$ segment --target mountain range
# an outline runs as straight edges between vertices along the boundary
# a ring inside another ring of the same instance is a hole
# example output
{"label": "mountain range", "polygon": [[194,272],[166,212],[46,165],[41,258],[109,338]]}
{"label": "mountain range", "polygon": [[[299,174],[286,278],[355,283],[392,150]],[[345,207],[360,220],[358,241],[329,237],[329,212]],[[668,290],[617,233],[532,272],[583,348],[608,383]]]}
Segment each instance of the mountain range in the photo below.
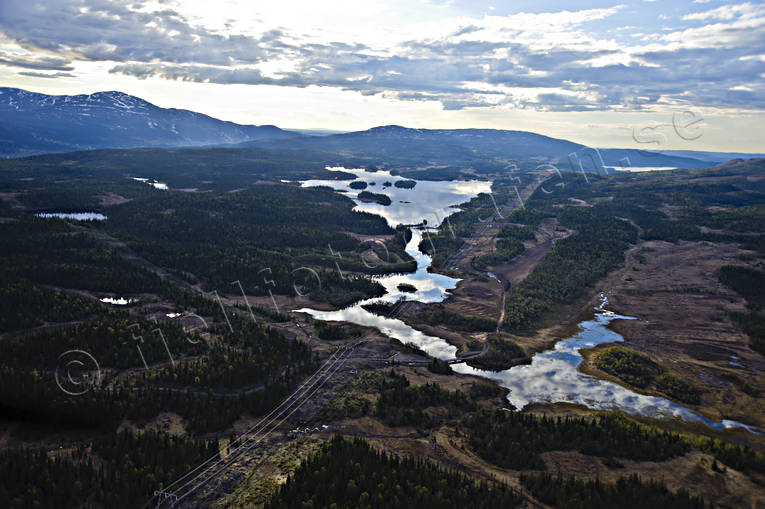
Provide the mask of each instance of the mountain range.
{"label": "mountain range", "polygon": [[254,126],[222,121],[206,115],[186,110],[161,108],[142,99],[120,92],[100,92],[88,95],[58,96],[35,93],[13,88],[0,88],[0,157],[16,157],[35,154],[111,148],[156,147],[190,147],[210,145],[233,144],[257,139],[289,137],[296,135],[272,125]]}
{"label": "mountain range", "polygon": [[120,92],[100,92],[88,95],[58,96],[41,94],[13,88],[0,88],[0,157],[20,157],[29,155],[99,149],[148,147],[163,148],[222,146],[241,148],[261,148],[284,153],[310,155],[310,159],[330,163],[336,159],[361,164],[383,164],[412,168],[430,168],[440,165],[467,168],[491,167],[495,169],[522,161],[525,165],[555,163],[575,170],[581,167],[591,171],[609,167],[670,167],[693,168],[709,166],[730,158],[722,153],[683,151],[654,152],[631,149],[600,149],[596,152],[581,144],[524,131],[484,129],[414,129],[393,125],[377,127],[363,131],[343,133],[318,133],[284,130],[272,125],[241,125],[187,110],[162,108],[137,97]]}

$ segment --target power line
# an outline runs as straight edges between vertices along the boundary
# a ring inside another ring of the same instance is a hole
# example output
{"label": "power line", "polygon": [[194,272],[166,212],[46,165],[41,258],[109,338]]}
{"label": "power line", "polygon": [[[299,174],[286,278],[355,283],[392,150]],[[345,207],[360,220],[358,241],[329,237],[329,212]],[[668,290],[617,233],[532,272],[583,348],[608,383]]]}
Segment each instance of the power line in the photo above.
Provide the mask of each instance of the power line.
{"label": "power line", "polygon": [[[322,366],[302,383],[299,387],[268,414],[263,417],[255,424],[236,438],[232,443],[233,444],[239,441],[247,434],[251,432],[277,411],[293,397],[298,393],[316,376],[323,370],[328,363],[330,363],[340,350],[338,350],[332,354]],[[189,472],[163,489],[168,490],[197,470],[217,457],[219,456],[217,454],[212,456],[207,460]]]}
{"label": "power line", "polygon": [[[329,369],[336,361],[335,357],[344,349],[348,348],[343,346],[343,349],[339,349],[328,358],[323,365],[302,383],[299,387],[268,414],[262,418],[255,424],[236,438],[231,444],[241,441],[248,433],[250,433],[266,421],[270,417],[279,410],[293,398],[301,392],[316,377],[329,366]],[[195,472],[220,456],[219,454],[215,454],[187,473],[163,489],[158,491],[168,492],[174,487]],[[146,506],[153,500],[154,496],[146,505]],[[158,494],[155,491],[155,496]]]}
{"label": "power line", "polygon": [[[198,489],[219,475],[238,459],[240,458],[259,442],[263,440],[280,425],[277,423],[262,436],[258,438],[249,437],[248,441],[240,446],[243,450],[237,449],[233,455],[226,457],[224,463],[218,471],[211,474],[209,478],[200,480],[198,484],[192,487],[182,494],[178,496],[177,500],[179,502]],[[345,362],[354,348],[348,348],[349,355],[337,359],[337,366],[329,375],[324,377],[320,384],[296,407],[288,414],[281,418],[282,421],[287,419],[298,410],[304,404],[311,399],[311,396],[323,386]],[[179,492],[194,480],[188,482],[175,491]],[[277,420],[275,416],[270,422]],[[195,478],[201,477],[206,471]]]}

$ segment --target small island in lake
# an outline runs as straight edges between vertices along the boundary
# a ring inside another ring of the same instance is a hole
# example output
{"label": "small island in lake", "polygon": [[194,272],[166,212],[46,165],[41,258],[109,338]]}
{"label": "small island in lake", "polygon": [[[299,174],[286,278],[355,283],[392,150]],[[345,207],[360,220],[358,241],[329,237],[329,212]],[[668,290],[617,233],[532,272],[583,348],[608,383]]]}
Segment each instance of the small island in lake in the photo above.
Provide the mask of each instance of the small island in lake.
{"label": "small island in lake", "polygon": [[391,199],[387,196],[383,194],[373,193],[367,191],[363,191],[358,194],[358,199],[365,202],[373,202],[378,203],[382,205],[388,206],[392,203]]}
{"label": "small island in lake", "polygon": [[406,283],[402,283],[397,286],[398,290],[403,292],[412,293],[417,291],[417,288],[413,285]]}
{"label": "small island in lake", "polygon": [[417,182],[413,180],[399,180],[394,183],[394,186],[398,188],[410,189],[414,188]]}

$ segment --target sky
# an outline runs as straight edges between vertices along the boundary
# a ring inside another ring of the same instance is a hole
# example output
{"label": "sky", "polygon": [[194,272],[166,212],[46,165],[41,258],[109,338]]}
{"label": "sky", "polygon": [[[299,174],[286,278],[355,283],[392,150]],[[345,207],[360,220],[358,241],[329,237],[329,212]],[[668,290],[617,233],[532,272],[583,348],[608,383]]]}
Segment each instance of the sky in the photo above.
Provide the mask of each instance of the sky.
{"label": "sky", "polygon": [[51,94],[82,94],[118,89],[161,106],[184,108],[243,124],[274,124],[281,127],[356,130],[390,124],[424,128],[489,128],[526,130],[600,147],[765,152],[765,2],[723,2],[712,0],[610,2],[606,1],[498,0],[308,0],[133,0],[0,0],[0,85]]}

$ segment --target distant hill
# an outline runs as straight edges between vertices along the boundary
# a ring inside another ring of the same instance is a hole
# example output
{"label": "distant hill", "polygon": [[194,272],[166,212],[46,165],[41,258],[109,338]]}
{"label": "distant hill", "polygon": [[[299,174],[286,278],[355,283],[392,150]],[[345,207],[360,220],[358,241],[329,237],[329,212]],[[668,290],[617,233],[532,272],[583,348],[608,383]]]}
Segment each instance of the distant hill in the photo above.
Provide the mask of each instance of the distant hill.
{"label": "distant hill", "polygon": [[379,158],[397,158],[403,155],[423,160],[428,158],[443,159],[448,158],[457,159],[478,154],[484,157],[506,157],[510,153],[521,159],[543,156],[552,152],[556,154],[567,154],[582,147],[582,145],[529,132],[486,129],[418,129],[392,125],[374,127],[368,130],[337,134],[327,136],[275,141],[256,141],[245,145],[268,145],[274,147],[304,148]]}
{"label": "distant hill", "polygon": [[44,153],[111,148],[156,147],[191,147],[240,143],[251,140],[284,138],[298,135],[271,125],[258,126],[244,125],[219,120],[206,115],[186,110],[160,108],[142,99],[119,92],[100,92],[89,95],[55,96],[35,93],[13,88],[0,88],[0,157],[14,157]]}
{"label": "distant hill", "polygon": [[742,159],[765,158],[765,154],[761,153],[719,152],[696,151],[684,150],[662,150],[661,153],[667,155],[695,158],[713,162],[724,162],[733,159]]}
{"label": "distant hill", "polygon": [[605,167],[663,167],[698,168],[712,165],[713,161],[631,149],[601,149],[596,152],[581,144],[524,131],[483,129],[415,129],[389,125],[362,131],[318,137],[307,137],[279,140],[258,140],[244,143],[240,146],[295,150],[341,154],[347,158],[358,158],[360,163],[367,161],[371,164],[383,162],[393,166],[415,168],[426,168],[440,165],[470,167],[480,172],[496,170],[513,162],[522,162],[526,166],[548,162],[557,164],[563,170],[579,169],[578,160],[582,160],[585,170],[598,171]]}
{"label": "distant hill", "polygon": [[740,158],[732,159],[717,165],[713,168],[716,170],[722,170],[737,174],[746,174],[759,179],[765,178],[765,157],[755,158],[744,159]]}

